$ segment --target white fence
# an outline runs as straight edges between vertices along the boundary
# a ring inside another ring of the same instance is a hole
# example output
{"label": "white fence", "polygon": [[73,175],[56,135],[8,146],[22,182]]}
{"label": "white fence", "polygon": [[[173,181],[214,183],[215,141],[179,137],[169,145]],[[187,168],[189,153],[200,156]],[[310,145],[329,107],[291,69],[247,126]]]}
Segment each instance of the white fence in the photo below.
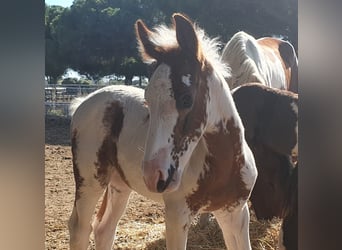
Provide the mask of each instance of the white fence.
{"label": "white fence", "polygon": [[107,85],[52,85],[50,84],[45,86],[45,114],[54,114],[64,116],[68,116],[68,111],[69,105],[72,99],[80,96],[84,96],[96,90]]}

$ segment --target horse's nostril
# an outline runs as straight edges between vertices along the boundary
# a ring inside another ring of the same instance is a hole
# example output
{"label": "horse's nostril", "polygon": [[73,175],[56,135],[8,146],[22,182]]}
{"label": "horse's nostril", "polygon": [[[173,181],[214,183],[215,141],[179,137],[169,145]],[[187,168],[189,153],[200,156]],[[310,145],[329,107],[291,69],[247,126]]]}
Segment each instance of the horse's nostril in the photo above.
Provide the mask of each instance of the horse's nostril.
{"label": "horse's nostril", "polygon": [[[158,182],[157,183],[157,191],[160,193],[164,191],[165,191],[165,190],[168,186],[172,180],[176,169],[171,165],[169,170],[168,168],[168,177],[166,181],[165,181],[160,178]],[[160,172],[160,177],[162,177],[162,175]]]}
{"label": "horse's nostril", "polygon": [[166,182],[162,180],[159,180],[157,184],[157,191],[160,193],[164,191],[166,189],[167,185],[166,184],[165,186]]}

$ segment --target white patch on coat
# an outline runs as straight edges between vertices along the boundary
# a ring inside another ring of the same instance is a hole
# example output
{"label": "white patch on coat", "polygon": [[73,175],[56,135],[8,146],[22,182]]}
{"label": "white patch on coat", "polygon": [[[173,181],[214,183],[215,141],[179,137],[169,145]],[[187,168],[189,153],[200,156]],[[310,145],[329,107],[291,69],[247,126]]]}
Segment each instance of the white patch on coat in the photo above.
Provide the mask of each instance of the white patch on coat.
{"label": "white patch on coat", "polygon": [[206,128],[206,132],[212,133],[216,133],[218,130],[218,125],[224,121],[228,121],[234,118],[234,126],[237,127],[243,128],[242,122],[235,106],[233,98],[230,92],[229,86],[226,84],[225,80],[221,78],[217,75],[213,75],[208,77],[207,82],[211,82],[209,90],[209,105],[207,105],[207,115],[209,123]]}
{"label": "white patch on coat", "polygon": [[191,82],[190,79],[191,75],[189,74],[185,76],[184,74],[182,77],[182,81],[186,86],[190,87],[191,86]]}
{"label": "white patch on coat", "polygon": [[[173,140],[169,143],[169,139],[172,134],[177,121],[178,115],[174,98],[172,96],[172,84],[170,78],[170,73],[171,71],[169,66],[165,64],[161,64],[157,69],[150,80],[150,82],[145,91],[145,97],[150,109],[150,125],[146,144],[144,161],[149,161],[153,159],[159,150],[163,148],[171,150]],[[168,176],[166,168],[165,170],[165,175]],[[172,157],[168,157],[168,161],[170,161]]]}
{"label": "white patch on coat", "polygon": [[281,62],[273,51],[269,48],[265,48],[273,57],[273,61],[267,57],[255,38],[242,31],[235,34],[226,45],[222,53],[221,60],[229,65],[231,69],[233,77],[227,80],[230,88],[234,88],[244,83],[251,82],[259,82],[267,86],[273,87],[281,89],[286,89],[286,83],[285,74]]}
{"label": "white patch on coat", "polygon": [[243,141],[243,155],[245,160],[245,164],[243,166],[240,171],[242,179],[246,186],[246,189],[250,190],[254,187],[258,173],[257,169],[255,166],[255,162],[254,157],[252,152],[245,141]]}

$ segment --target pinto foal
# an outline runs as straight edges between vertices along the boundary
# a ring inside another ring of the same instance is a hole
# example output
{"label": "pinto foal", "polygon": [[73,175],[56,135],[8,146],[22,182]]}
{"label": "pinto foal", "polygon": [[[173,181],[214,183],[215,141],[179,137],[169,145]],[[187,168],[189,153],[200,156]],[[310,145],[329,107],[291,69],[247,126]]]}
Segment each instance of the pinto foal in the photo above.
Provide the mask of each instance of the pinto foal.
{"label": "pinto foal", "polygon": [[110,86],[93,93],[80,103],[75,105],[71,128],[73,161],[76,189],[74,207],[69,221],[70,241],[70,249],[87,249],[91,227],[90,222],[98,199],[105,191],[105,197],[93,224],[96,249],[111,249],[118,221],[123,213],[132,189],[155,201],[163,201],[165,205],[166,237],[167,249],[186,249],[187,235],[192,219],[199,212],[213,212],[223,232],[225,243],[229,249],[251,249],[249,234],[249,213],[247,203],[256,180],[257,172],[253,155],[244,138],[244,129],[225,79],[227,72],[218,55],[218,47],[215,41],[210,39],[186,17],[180,14],[173,14],[173,27],[158,26],[152,31],[140,20],[135,23],[140,52],[144,61],[156,62],[156,68],[145,91],[146,104],[140,89]]}

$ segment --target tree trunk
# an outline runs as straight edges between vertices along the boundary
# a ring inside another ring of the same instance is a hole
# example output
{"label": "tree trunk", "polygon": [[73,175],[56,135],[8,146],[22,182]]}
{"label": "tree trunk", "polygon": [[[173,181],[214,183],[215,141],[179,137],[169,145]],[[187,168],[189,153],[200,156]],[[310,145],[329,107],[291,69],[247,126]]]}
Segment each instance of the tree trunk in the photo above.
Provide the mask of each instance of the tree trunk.
{"label": "tree trunk", "polygon": [[125,76],[125,85],[132,85],[132,80],[133,76]]}
{"label": "tree trunk", "polygon": [[54,84],[57,84],[57,77],[48,76],[48,84],[52,84],[50,85]]}

